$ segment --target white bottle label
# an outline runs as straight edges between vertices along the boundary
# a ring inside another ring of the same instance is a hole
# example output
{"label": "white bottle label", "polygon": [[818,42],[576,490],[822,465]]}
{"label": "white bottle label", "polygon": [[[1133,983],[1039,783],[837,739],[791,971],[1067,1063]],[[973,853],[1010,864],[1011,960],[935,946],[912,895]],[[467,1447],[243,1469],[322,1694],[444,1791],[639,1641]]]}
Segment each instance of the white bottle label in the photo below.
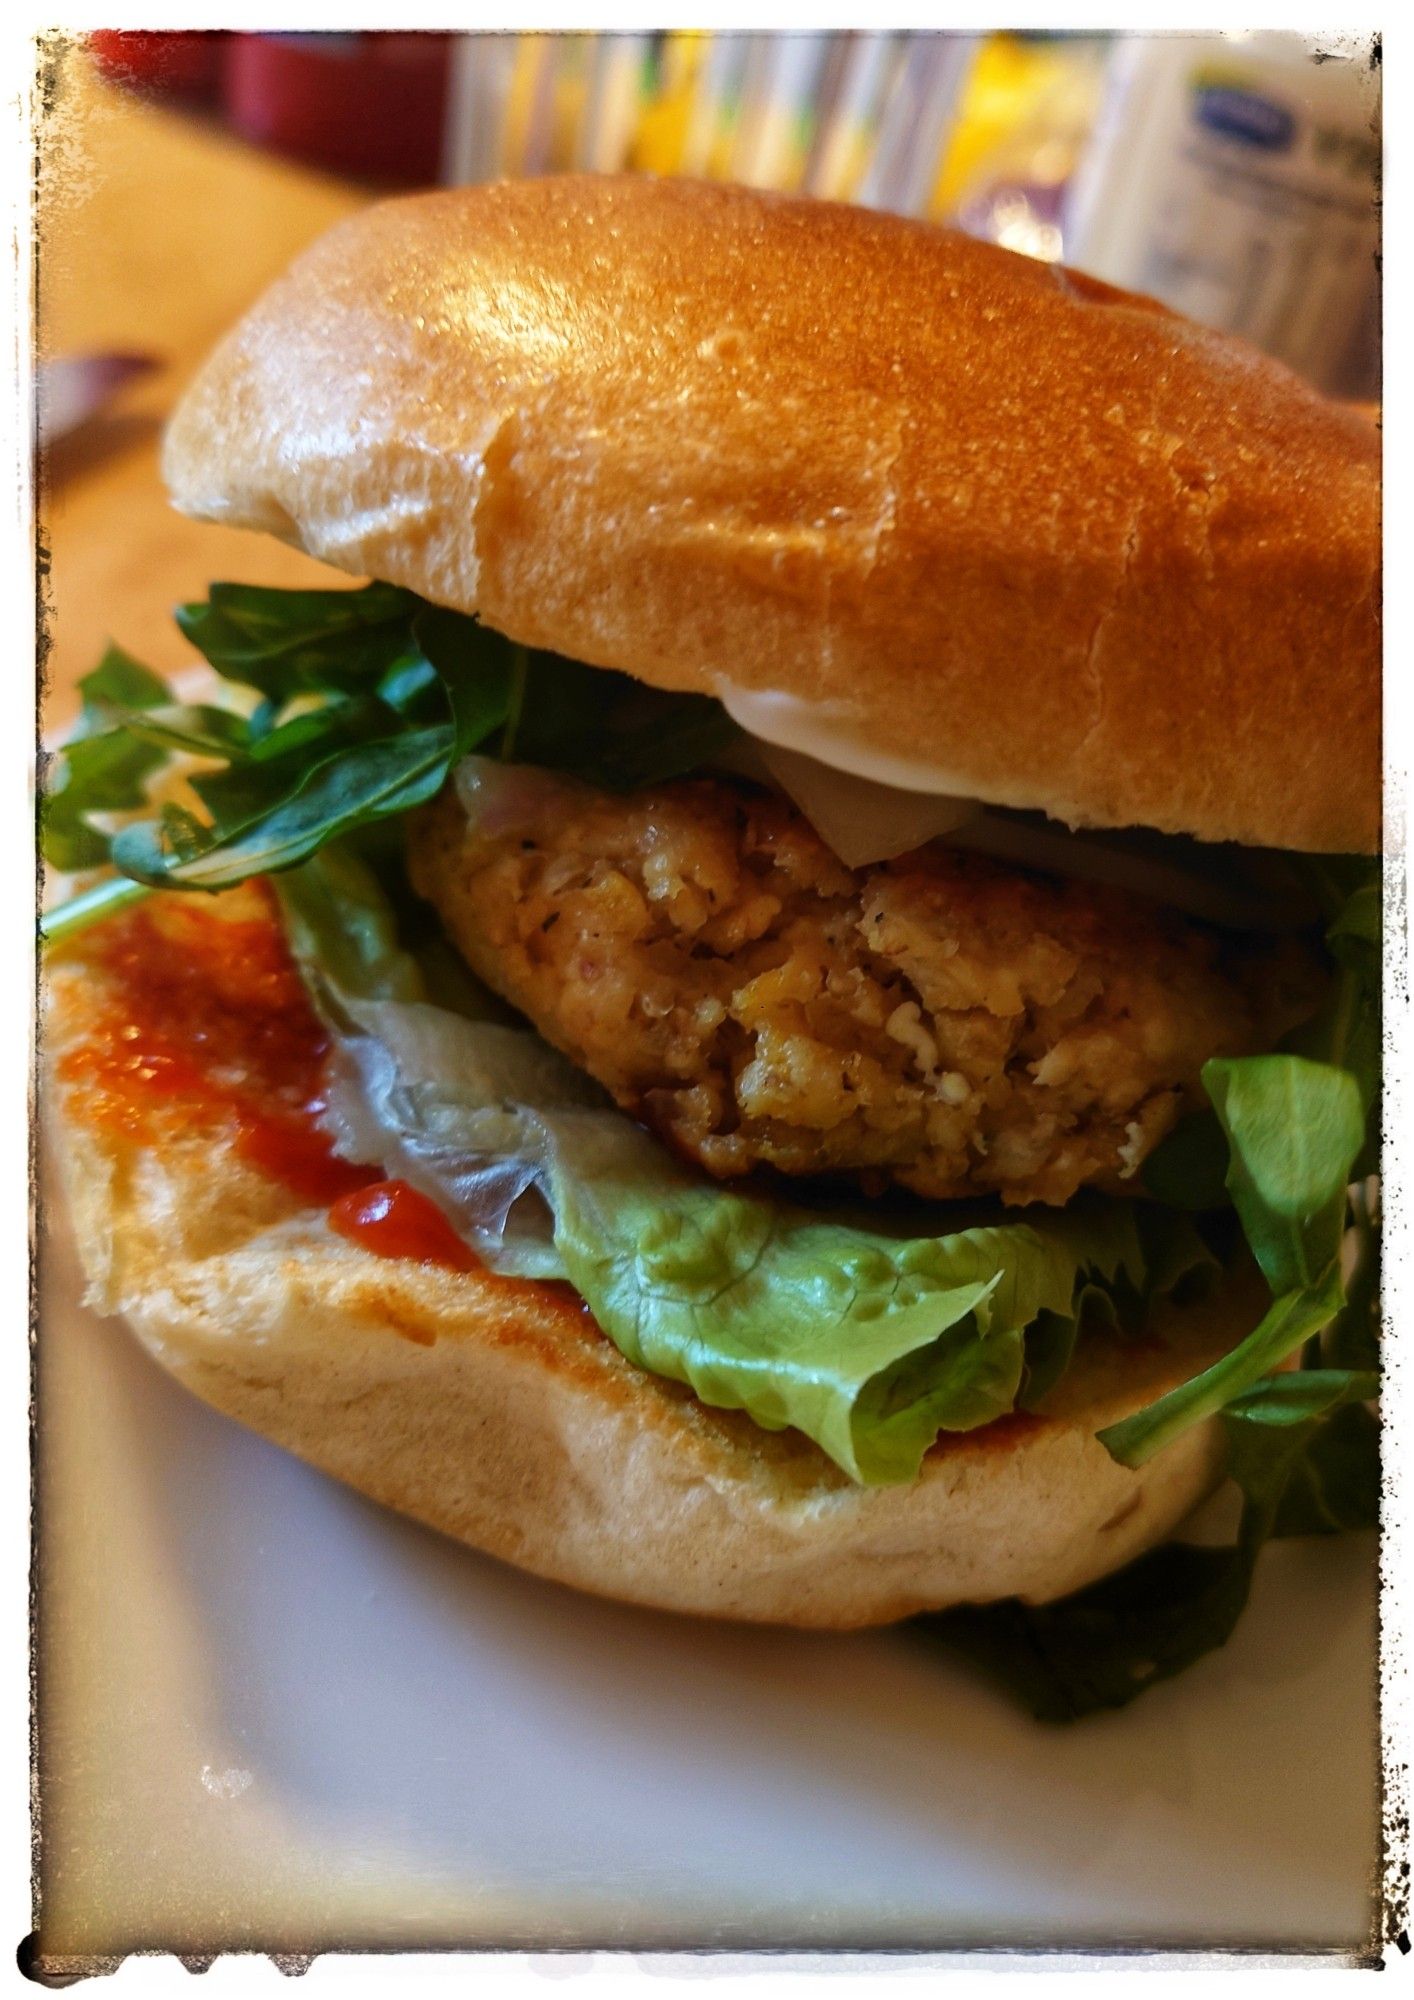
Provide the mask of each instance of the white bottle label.
{"label": "white bottle label", "polygon": [[1379,154],[1373,136],[1319,120],[1237,66],[1199,65],[1186,80],[1187,117],[1168,180],[1156,205],[1153,234],[1137,275],[1138,289],[1155,293],[1193,317],[1242,335],[1316,379],[1326,379],[1338,365],[1351,332],[1351,293],[1360,303],[1373,279],[1379,226],[1374,196]]}
{"label": "white bottle label", "polygon": [[1349,57],[1320,64],[1289,36],[1253,38],[1283,48],[1269,57],[1227,45],[1218,37],[1157,37],[1121,52],[1115,91],[1082,174],[1064,243],[1066,259],[1115,284],[1150,294],[1204,324],[1243,336],[1327,389],[1338,389],[1355,343],[1377,307],[1379,141],[1369,122],[1377,94],[1366,65]]}

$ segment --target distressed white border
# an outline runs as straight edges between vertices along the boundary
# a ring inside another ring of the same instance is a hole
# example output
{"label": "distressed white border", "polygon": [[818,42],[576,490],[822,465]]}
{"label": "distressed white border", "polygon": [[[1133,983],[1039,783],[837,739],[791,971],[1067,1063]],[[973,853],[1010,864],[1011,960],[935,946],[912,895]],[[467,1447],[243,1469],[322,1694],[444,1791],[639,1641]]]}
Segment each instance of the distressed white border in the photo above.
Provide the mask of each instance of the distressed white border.
{"label": "distressed white border", "polygon": [[[693,9],[623,0],[612,9],[547,0],[513,21],[511,8],[481,10],[437,0],[391,9],[354,0],[307,0],[294,24],[288,8],[231,0],[218,11],[191,0],[147,0],[139,11],[75,4],[0,27],[4,106],[10,125],[3,184],[12,261],[6,354],[20,360],[2,407],[12,463],[20,469],[5,535],[3,583],[11,646],[0,698],[10,705],[0,803],[9,864],[3,872],[11,971],[0,992],[10,1031],[0,1110],[0,1257],[13,1313],[4,1352],[0,1561],[5,1625],[0,1686],[0,1893],[6,1924],[0,1943],[6,1962],[29,1927],[29,1837],[27,1355],[20,1335],[27,1284],[27,1155],[25,1141],[31,980],[25,942],[32,932],[27,856],[33,838],[26,753],[33,736],[28,661],[33,645],[26,357],[28,349],[30,144],[27,114],[36,31],[139,23],[146,28],[656,28],[682,26],[832,28],[862,25],[858,5],[766,10],[731,0]],[[1407,1813],[1413,1747],[1408,1696],[1410,1481],[1399,1476],[1414,1366],[1400,1354],[1410,1243],[1407,1191],[1414,1130],[1404,853],[1411,729],[1411,558],[1411,485],[1408,365],[1414,354],[1414,314],[1409,307],[1405,109],[1413,111],[1402,62],[1414,42],[1397,23],[1386,34],[1386,319],[1387,543],[1396,556],[1387,573],[1387,747],[1392,861],[1388,889],[1386,1160],[1389,1479],[1386,1494],[1382,1663],[1385,1766],[1391,1819]],[[543,1993],[545,1980],[569,1980],[582,2000],[621,1995],[648,1978],[705,1979],[723,2000],[788,1985],[793,1995],[833,1995],[947,1975],[951,1986],[987,1979],[986,1992],[1039,1971],[1058,1978],[1121,1978],[1163,1969],[1178,1993],[1217,1970],[1238,1970],[1262,1988],[1301,1969],[1319,1986],[1338,1975],[1330,1961],[1231,1954],[1091,1957],[1083,1954],[672,1956],[605,1953],[567,1956],[451,1955],[444,1958],[323,1956],[309,1969],[320,1990],[398,1991],[409,1983],[453,1982],[480,1993]],[[1078,8],[1033,2],[1008,24],[1169,31],[1213,29],[1215,9],[1129,10],[1084,18]],[[222,1994],[277,1991],[281,1975],[268,1960],[227,1957],[205,1976]],[[189,1991],[190,1972],[173,1958],[130,1959],[117,1975],[123,1991]],[[1251,2],[1230,25],[1334,32],[1328,10]],[[869,26],[937,28],[941,15],[914,0]],[[952,29],[987,28],[1009,18],[972,11],[945,20]],[[1408,1819],[1394,1827],[1393,1866],[1409,1862]],[[1414,1958],[1393,1955],[1391,1973],[1409,1976]]]}
{"label": "distressed white border", "polygon": [[1414,1530],[1406,1453],[1414,1411],[1414,1359],[1407,1347],[1414,1237],[1410,1208],[1411,1168],[1414,1164],[1414,1040],[1411,1036],[1410,947],[1408,885],[1411,752],[1414,748],[1414,697],[1409,664],[1414,637],[1414,583],[1406,556],[1414,514],[1414,471],[1410,459],[1414,403],[1406,358],[1414,351],[1414,290],[1410,269],[1408,116],[1414,109],[1407,64],[1414,58],[1414,36],[1398,24],[1385,38],[1386,150],[1384,197],[1385,420],[1385,535],[1386,909],[1384,1150],[1385,1488],[1382,1530],[1381,1690],[1385,1816],[1385,1889],[1391,1926],[1409,1926],[1410,1776],[1414,1745],[1410,1698],[1410,1580],[1414,1573]]}
{"label": "distressed white border", "polygon": [[29,1540],[29,1235],[28,1129],[33,975],[33,734],[34,582],[29,471],[31,147],[27,104],[32,65],[23,25],[0,25],[0,104],[8,133],[2,163],[6,269],[1,416],[5,460],[10,466],[0,558],[0,603],[6,608],[6,659],[0,683],[0,849],[8,859],[0,874],[0,923],[9,971],[0,983],[5,1058],[0,1073],[0,1277],[6,1307],[0,1344],[0,1672],[0,1903],[4,1919],[0,1950],[11,1955],[30,1931]]}

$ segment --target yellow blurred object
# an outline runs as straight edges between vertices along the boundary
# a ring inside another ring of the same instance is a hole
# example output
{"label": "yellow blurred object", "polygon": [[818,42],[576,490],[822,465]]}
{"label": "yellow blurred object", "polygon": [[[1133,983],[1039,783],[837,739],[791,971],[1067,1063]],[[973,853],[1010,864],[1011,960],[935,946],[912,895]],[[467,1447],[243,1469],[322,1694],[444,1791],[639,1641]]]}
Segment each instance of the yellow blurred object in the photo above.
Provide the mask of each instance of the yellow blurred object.
{"label": "yellow blurred object", "polygon": [[981,162],[1013,130],[1036,91],[1037,72],[1047,67],[1045,52],[1026,47],[1012,34],[998,33],[988,38],[978,53],[969,82],[965,88],[952,138],[942,157],[932,202],[935,212],[951,213]]}
{"label": "yellow blurred object", "polygon": [[1091,125],[1099,93],[1099,75],[1091,54],[1068,41],[1035,43],[1009,33],[997,33],[987,39],[976,57],[950,141],[944,153],[929,212],[936,219],[953,217],[990,169],[1003,176],[1056,185],[1065,178]]}
{"label": "yellow blurred object", "polygon": [[980,81],[966,93],[973,121],[960,149],[948,146],[962,78],[972,66],[983,37],[951,31],[732,30],[499,34],[477,30],[457,37],[446,175],[453,182],[581,169],[680,174],[819,194],[912,214],[928,213],[941,154],[960,186],[1065,63],[1063,57],[1011,35],[991,38]]}
{"label": "yellow blurred object", "polygon": [[499,166],[502,174],[512,174],[521,170],[526,157],[537,85],[550,37],[544,34],[522,34],[517,39],[515,61],[507,94],[501,132],[501,155]]}
{"label": "yellow blurred object", "polygon": [[662,174],[674,173],[680,168],[693,105],[711,36],[703,31],[678,31],[666,34],[661,56],[656,91],[645,107],[629,155],[629,165],[636,170]]}

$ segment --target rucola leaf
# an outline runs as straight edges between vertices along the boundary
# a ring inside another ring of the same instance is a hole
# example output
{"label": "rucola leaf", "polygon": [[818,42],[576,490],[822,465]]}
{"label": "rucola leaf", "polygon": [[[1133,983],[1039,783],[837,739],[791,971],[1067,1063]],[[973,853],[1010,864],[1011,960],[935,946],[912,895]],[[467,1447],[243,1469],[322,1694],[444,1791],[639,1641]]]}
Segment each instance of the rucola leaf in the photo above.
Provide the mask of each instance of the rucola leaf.
{"label": "rucola leaf", "polygon": [[[699,763],[737,732],[718,703],[705,698],[661,693],[621,675],[521,648],[466,616],[434,607],[393,586],[292,592],[223,584],[176,614],[183,632],[224,678],[250,693],[244,711],[174,703],[161,679],[114,649],[90,679],[82,732],[60,760],[60,781],[44,804],[45,854],[69,872],[111,861],[137,885],[210,891],[298,865],[329,842],[405,812],[433,797],[457,761],[474,747],[532,758],[618,788],[670,776]],[[170,804],[112,841],[93,815],[142,809],[150,781],[169,759],[178,760],[209,820]],[[112,896],[86,896],[48,919],[47,936],[66,936],[114,905]]]}
{"label": "rucola leaf", "polygon": [[353,694],[365,690],[400,660],[408,648],[411,616],[417,600],[394,586],[376,582],[359,589],[290,591],[217,582],[205,601],[179,606],[175,618],[184,635],[224,679],[259,690],[272,703],[283,704],[300,692]]}
{"label": "rucola leaf", "polygon": [[167,684],[117,647],[110,647],[100,664],[78,683],[84,704],[77,731],[52,763],[58,780],[41,795],[41,828],[45,856],[53,866],[70,873],[101,866],[109,859],[111,835],[91,822],[94,814],[131,811],[144,805],[146,781],[164,760],[163,750],[129,730],[109,728],[105,714],[111,703],[133,712],[153,708],[167,699]]}
{"label": "rucola leaf", "polygon": [[1378,903],[1371,864],[1324,861],[1312,867],[1328,907],[1339,892],[1348,898],[1335,909],[1328,936],[1340,968],[1329,1003],[1298,1038],[1300,1048],[1268,1055],[1209,1061],[1202,1078],[1230,1152],[1225,1180],[1252,1251],[1274,1293],[1274,1302],[1255,1331],[1203,1374],[1099,1435],[1122,1463],[1139,1464],[1200,1419],[1221,1409],[1329,1326],[1332,1355],[1370,1360],[1375,1311],[1367,1229],[1361,1232],[1365,1274],[1357,1297],[1348,1300],[1340,1260],[1352,1207],[1359,1223],[1365,1198],[1351,1182],[1374,1166],[1374,1108],[1378,1083]]}
{"label": "rucola leaf", "polygon": [[1171,1543],[1150,1552],[1118,1573],[1051,1605],[1029,1606],[1014,1600],[962,1609],[915,1621],[914,1631],[973,1660],[1044,1722],[1067,1722],[1123,1706],[1225,1643],[1246,1606],[1257,1557],[1269,1537],[1374,1527],[1379,1509],[1378,1425],[1366,1406],[1379,1385],[1369,1372],[1306,1369],[1257,1382],[1224,1410],[1230,1470],[1244,1498],[1237,1542],[1223,1548]]}

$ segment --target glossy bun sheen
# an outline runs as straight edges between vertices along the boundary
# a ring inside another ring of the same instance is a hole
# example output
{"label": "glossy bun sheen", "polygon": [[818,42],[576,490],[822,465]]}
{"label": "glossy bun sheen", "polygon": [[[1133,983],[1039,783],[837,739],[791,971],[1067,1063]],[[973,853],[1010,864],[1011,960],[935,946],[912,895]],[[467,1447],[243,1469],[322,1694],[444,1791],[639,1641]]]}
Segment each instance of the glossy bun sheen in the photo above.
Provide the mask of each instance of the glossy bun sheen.
{"label": "glossy bun sheen", "polygon": [[1379,823],[1379,435],[1243,343],[1203,330],[1151,302],[941,229],[853,208],[686,182],[572,176],[430,193],[369,208],[316,242],[228,337],[198,378],[171,425],[164,466],[177,505],[190,514],[274,533],[347,572],[399,582],[511,635],[670,688],[776,690],[801,699],[869,749],[931,762],[956,791],[1086,825],[1142,824],[1201,837],[1324,851],[1373,851]]}

